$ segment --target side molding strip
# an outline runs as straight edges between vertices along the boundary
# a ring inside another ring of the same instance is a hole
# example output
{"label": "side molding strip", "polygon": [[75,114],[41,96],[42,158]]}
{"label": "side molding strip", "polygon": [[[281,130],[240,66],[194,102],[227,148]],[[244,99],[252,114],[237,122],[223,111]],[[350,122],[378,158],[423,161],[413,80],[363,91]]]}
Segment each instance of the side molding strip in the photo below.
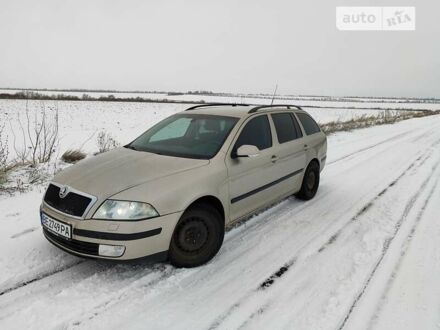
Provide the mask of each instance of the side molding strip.
{"label": "side molding strip", "polygon": [[271,187],[281,182],[290,178],[303,172],[303,169],[300,169],[276,180],[260,187],[256,189],[236,197],[231,199],[232,204],[242,200],[255,194]]}
{"label": "side molding strip", "polygon": [[118,233],[102,232],[92,231],[80,229],[74,229],[73,232],[74,235],[98,239],[108,240],[123,241],[142,239],[160,234],[162,230],[162,228],[155,229],[143,232],[133,233],[128,234]]}

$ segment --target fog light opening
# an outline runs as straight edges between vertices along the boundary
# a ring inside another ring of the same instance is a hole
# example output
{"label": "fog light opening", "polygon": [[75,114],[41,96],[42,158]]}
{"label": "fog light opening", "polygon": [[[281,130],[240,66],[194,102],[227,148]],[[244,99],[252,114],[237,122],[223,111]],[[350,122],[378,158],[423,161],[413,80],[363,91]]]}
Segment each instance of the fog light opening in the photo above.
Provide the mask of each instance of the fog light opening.
{"label": "fog light opening", "polygon": [[123,255],[125,251],[125,246],[120,246],[108,245],[100,244],[99,247],[99,254],[100,256],[113,257],[119,257]]}

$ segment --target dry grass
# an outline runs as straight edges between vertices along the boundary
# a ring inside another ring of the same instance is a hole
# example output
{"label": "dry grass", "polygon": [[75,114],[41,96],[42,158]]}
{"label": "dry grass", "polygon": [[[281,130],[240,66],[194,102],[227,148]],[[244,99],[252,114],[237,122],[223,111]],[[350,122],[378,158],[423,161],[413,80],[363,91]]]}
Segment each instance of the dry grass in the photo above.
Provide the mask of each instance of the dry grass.
{"label": "dry grass", "polygon": [[98,135],[97,140],[98,149],[98,153],[102,153],[118,147],[121,146],[119,142],[115,140],[111,134],[104,131],[100,131]]}
{"label": "dry grass", "polygon": [[8,149],[8,136],[5,135],[4,132],[5,125],[3,124],[0,128],[0,173],[6,172],[8,159],[9,152]]}
{"label": "dry grass", "polygon": [[40,109],[29,110],[28,101],[26,101],[25,114],[24,122],[20,117],[20,113],[17,113],[17,121],[19,125],[19,130],[13,130],[11,121],[9,122],[13,139],[12,146],[19,161],[23,165],[29,162],[34,166],[41,163],[48,163],[56,153],[59,142],[59,116],[57,103],[55,109],[46,109],[44,102],[41,102]]}
{"label": "dry grass", "polygon": [[3,183],[4,184],[6,182],[7,176],[6,172],[0,172],[0,189]]}
{"label": "dry grass", "polygon": [[62,160],[67,163],[75,163],[85,158],[86,156],[86,154],[80,150],[66,150],[61,157]]}
{"label": "dry grass", "polygon": [[334,121],[326,123],[320,125],[323,132],[328,135],[336,132],[347,131],[379,125],[392,124],[404,120],[423,117],[440,114],[440,111],[432,111],[422,110],[420,111],[383,111],[379,116],[375,115],[364,115],[352,119],[347,121]]}

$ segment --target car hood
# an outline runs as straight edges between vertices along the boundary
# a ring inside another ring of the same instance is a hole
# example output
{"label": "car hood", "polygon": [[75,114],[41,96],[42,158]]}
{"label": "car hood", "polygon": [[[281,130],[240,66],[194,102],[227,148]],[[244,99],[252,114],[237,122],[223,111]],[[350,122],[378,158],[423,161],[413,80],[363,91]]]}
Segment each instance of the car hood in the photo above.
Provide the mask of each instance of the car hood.
{"label": "car hood", "polygon": [[160,155],[152,153],[137,151],[125,148],[118,148],[110,151],[84,160],[66,169],[55,176],[54,181],[92,195],[100,199],[104,199],[122,191],[156,179],[209,164],[209,160],[182,158]]}

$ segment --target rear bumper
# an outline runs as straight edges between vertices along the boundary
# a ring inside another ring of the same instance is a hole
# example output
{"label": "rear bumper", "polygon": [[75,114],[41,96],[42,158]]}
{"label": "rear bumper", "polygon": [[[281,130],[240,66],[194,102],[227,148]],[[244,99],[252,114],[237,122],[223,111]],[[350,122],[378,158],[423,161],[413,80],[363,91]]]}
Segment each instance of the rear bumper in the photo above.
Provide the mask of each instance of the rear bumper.
{"label": "rear bumper", "polygon": [[[46,239],[59,248],[69,253],[82,257],[115,260],[130,260],[139,259],[150,256],[159,256],[166,257],[174,229],[182,213],[175,213],[151,219],[139,221],[116,221],[96,220],[90,219],[80,220],[68,217],[43,206],[41,212],[56,220],[72,225],[72,239],[67,239],[51,232],[43,227],[43,232]],[[116,257],[105,256],[100,254],[100,245],[110,246],[123,246],[124,250],[123,255]]]}

